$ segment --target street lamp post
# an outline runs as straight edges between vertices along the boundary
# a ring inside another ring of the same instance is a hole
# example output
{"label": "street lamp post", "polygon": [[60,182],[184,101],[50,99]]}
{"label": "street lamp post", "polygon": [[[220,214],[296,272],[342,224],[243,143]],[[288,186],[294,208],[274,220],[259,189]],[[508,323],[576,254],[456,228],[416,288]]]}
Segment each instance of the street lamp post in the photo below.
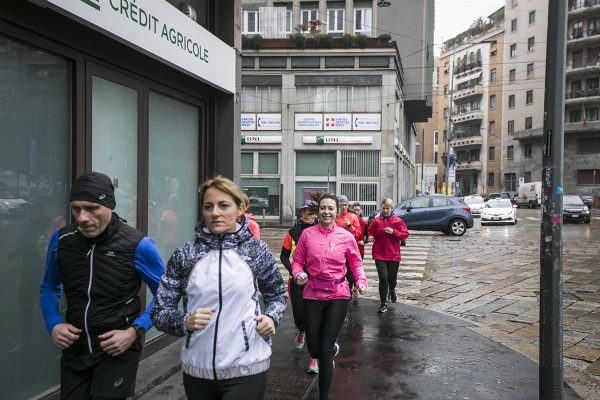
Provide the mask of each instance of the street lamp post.
{"label": "street lamp post", "polygon": [[449,178],[450,158],[450,144],[452,128],[451,124],[452,120],[451,115],[452,115],[453,101],[454,85],[453,87],[454,76],[455,60],[456,48],[452,51],[451,73],[450,92],[450,96],[448,109],[447,126],[445,145],[446,147],[445,174],[445,194],[448,195]]}

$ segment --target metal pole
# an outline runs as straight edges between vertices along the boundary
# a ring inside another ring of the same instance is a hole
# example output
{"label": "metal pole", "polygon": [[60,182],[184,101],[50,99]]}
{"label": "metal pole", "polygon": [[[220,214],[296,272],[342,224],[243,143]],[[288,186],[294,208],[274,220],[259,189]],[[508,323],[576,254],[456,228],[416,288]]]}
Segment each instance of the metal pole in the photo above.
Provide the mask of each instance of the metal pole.
{"label": "metal pole", "polygon": [[546,62],[543,139],[542,172],[543,195],[540,252],[540,349],[539,372],[539,399],[563,400],[563,348],[562,325],[562,272],[563,262],[562,243],[564,136],[565,63],[566,46],[567,2],[563,0],[549,0],[548,13],[547,53]]}
{"label": "metal pole", "polygon": [[451,71],[450,94],[450,98],[449,102],[447,122],[446,145],[446,151],[445,174],[445,194],[448,195],[449,177],[450,150],[451,124],[451,119],[453,104],[453,83],[454,77],[455,59],[456,47],[452,54]]}
{"label": "metal pole", "polygon": [[424,135],[425,137],[424,127],[422,130],[421,153],[422,158],[421,163],[421,195],[423,195],[424,186]]}

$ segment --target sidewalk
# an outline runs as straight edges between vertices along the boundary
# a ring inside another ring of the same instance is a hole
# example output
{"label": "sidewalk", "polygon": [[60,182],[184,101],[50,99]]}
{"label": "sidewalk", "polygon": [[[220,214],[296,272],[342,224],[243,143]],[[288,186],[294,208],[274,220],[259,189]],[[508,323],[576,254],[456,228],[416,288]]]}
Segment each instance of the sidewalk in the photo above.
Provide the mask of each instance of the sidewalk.
{"label": "sidewalk", "polygon": [[[538,365],[520,354],[475,332],[470,322],[444,314],[405,304],[391,304],[386,314],[376,314],[378,301],[361,297],[358,303],[350,305],[347,321],[344,325],[338,339],[341,349],[337,357],[330,399],[335,400],[374,399],[403,399],[426,400],[453,399],[502,400],[538,400]],[[308,358],[307,350],[299,351],[292,346],[295,331],[289,307],[274,340],[268,392],[264,399],[319,399],[316,379],[306,373]],[[179,345],[175,343],[141,363],[138,375],[138,399],[184,399],[180,374],[173,375],[177,370]],[[565,386],[563,399],[568,400],[581,399],[574,391]]]}

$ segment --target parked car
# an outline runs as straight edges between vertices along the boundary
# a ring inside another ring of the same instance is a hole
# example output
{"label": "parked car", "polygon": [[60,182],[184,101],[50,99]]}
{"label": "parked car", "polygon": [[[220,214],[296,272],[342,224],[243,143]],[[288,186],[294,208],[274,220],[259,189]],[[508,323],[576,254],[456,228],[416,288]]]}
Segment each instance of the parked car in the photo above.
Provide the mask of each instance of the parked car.
{"label": "parked car", "polygon": [[518,193],[517,206],[526,206],[530,208],[541,206],[542,192],[542,182],[528,182],[530,183],[525,183],[519,186]]}
{"label": "parked car", "polygon": [[589,195],[580,195],[581,198],[583,202],[587,207],[591,209],[593,201],[593,196]]}
{"label": "parked car", "polygon": [[481,211],[484,209],[485,205],[484,199],[481,196],[477,195],[468,195],[470,196],[465,196],[463,199],[464,203],[468,205],[471,211],[471,214],[475,217],[479,216],[481,215]]}
{"label": "parked car", "polygon": [[509,199],[493,199],[488,201],[487,201],[481,215],[481,225],[483,226],[493,224],[502,224],[509,223],[514,225],[518,222],[517,218],[516,207]]}
{"label": "parked car", "polygon": [[16,196],[14,192],[7,187],[0,187],[0,215],[8,216],[11,215],[23,215],[26,213],[27,201],[23,199]]}
{"label": "parked car", "polygon": [[[424,231],[440,231],[457,236],[461,236],[469,229],[473,227],[474,221],[469,206],[456,197],[441,195],[427,195],[423,196],[418,196],[400,203],[394,208],[394,213],[402,219],[403,219],[409,230]],[[369,214],[369,224],[379,212],[379,211]]]}
{"label": "parked car", "polygon": [[583,202],[580,196],[574,195],[563,195],[563,222],[565,223],[569,221],[583,222],[589,224],[591,221],[591,217],[589,208]]}
{"label": "parked car", "polygon": [[495,193],[491,193],[486,196],[485,199],[486,202],[492,199],[509,199],[510,201],[511,197],[510,194],[507,192],[493,192]]}
{"label": "parked car", "polygon": [[517,204],[518,196],[518,192],[516,191],[507,191],[508,194],[512,204],[514,205]]}

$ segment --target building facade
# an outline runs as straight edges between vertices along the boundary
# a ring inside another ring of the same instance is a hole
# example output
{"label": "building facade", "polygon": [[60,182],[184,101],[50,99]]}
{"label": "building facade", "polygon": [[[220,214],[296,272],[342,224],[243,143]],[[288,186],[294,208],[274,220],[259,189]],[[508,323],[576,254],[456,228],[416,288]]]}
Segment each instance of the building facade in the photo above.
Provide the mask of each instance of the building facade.
{"label": "building facade", "polygon": [[[239,1],[189,1],[179,10],[180,1],[133,2],[37,0],[1,2],[0,10],[0,255],[3,276],[0,293],[3,315],[9,326],[3,334],[0,384],[3,399],[54,398],[58,390],[60,353],[52,344],[38,307],[39,290],[49,238],[55,230],[70,221],[68,197],[72,180],[83,172],[94,170],[105,172],[112,178],[116,189],[117,213],[131,224],[155,239],[165,260],[178,244],[192,237],[198,214],[197,185],[216,172],[239,179],[239,104],[234,101],[242,61],[233,48],[240,47],[240,33],[234,10],[239,10]],[[146,357],[174,340],[153,330],[146,335]],[[176,224],[164,217],[177,214]],[[143,293],[142,303],[148,303],[151,297]]]}
{"label": "building facade", "polygon": [[440,100],[439,87],[441,69],[439,59],[437,56],[434,60],[434,65],[432,77],[432,115],[427,122],[417,124],[417,136],[416,153],[417,175],[416,179],[417,193],[430,194],[438,192],[438,185],[443,177],[443,167],[439,165],[440,161],[441,151],[444,151],[444,146],[439,129],[440,114],[442,111],[438,105]]}
{"label": "building facade", "polygon": [[[382,198],[390,197],[398,201],[413,196],[415,192],[415,164],[416,122],[425,121],[431,110],[431,99],[427,93],[431,78],[429,73],[423,75],[421,70],[432,66],[431,41],[433,33],[433,6],[431,2],[392,2],[390,8],[377,8],[377,1],[297,1],[290,2],[242,1],[242,31],[248,44],[243,50],[242,89],[242,160],[241,181],[253,204],[252,211],[267,218],[291,221],[297,208],[310,191],[327,190],[347,195],[351,202],[360,200],[366,211],[374,210]],[[391,11],[398,11],[403,4],[405,18],[413,17],[402,29],[411,29],[410,46],[396,21],[387,20]],[[419,73],[411,72],[408,85],[402,54],[415,53],[406,59]],[[260,36],[260,45],[252,44]],[[412,87],[410,95],[404,91]]]}

